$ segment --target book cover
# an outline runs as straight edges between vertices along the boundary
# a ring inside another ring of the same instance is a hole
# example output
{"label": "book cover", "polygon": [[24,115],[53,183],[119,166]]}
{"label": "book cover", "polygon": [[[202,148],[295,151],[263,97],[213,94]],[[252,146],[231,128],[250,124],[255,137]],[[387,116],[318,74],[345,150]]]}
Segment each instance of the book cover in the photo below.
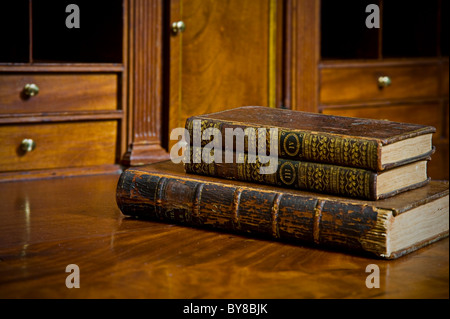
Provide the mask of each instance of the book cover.
{"label": "book cover", "polygon": [[448,236],[449,213],[448,215],[449,195],[448,182],[432,181],[426,186],[379,201],[368,201],[352,199],[236,181],[228,181],[222,179],[185,173],[182,165],[168,161],[125,170],[118,181],[116,197],[118,206],[124,215],[144,219],[157,220],[195,227],[201,227],[286,241],[298,244],[305,244],[344,250],[350,252],[367,254],[374,257],[394,259],[418,249],[435,241]]}
{"label": "book cover", "polygon": [[[189,134],[190,143],[200,140],[200,145],[205,146],[213,139],[203,138],[203,132],[209,128],[217,129],[223,138],[221,142],[224,148],[234,149],[234,145],[227,145],[225,140],[226,130],[266,129],[267,133],[266,150],[269,154],[270,146],[269,131],[272,127],[278,129],[276,138],[278,154],[281,158],[333,164],[342,166],[363,168],[375,171],[380,171],[412,162],[429,157],[433,153],[432,134],[437,130],[431,126],[370,119],[354,118],[271,108],[258,106],[246,106],[220,112],[195,116],[188,118],[185,127]],[[257,134],[252,138],[245,136],[244,151],[248,152],[249,148],[258,148],[258,138]]]}
{"label": "book cover", "polygon": [[[328,194],[371,200],[377,200],[393,196],[399,193],[422,186],[429,182],[426,160],[418,161],[381,172],[376,172],[366,169],[303,161],[266,157],[261,164],[260,156],[252,156],[246,153],[233,153],[232,161],[227,162],[223,151],[217,161],[214,156],[214,152],[206,152],[206,156],[202,153],[206,149],[190,147],[190,155],[189,162],[184,164],[187,173],[212,176],[232,180],[237,180],[297,189]],[[262,168],[268,169],[273,164],[273,173],[267,169],[265,173]]]}

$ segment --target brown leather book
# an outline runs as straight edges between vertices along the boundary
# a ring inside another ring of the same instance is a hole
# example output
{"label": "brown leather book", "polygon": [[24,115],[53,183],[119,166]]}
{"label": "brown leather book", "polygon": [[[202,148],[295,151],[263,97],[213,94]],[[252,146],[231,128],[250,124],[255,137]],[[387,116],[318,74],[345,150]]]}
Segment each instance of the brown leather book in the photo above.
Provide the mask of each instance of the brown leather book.
{"label": "brown leather book", "polygon": [[175,164],[169,161],[125,170],[119,179],[116,196],[118,206],[124,215],[143,219],[158,220],[190,226],[238,233],[258,237],[287,241],[292,243],[313,245],[389,259],[393,259],[409,253],[449,235],[449,183],[442,181],[432,181],[424,187],[409,191],[387,199],[376,201],[358,200],[244,182],[229,181],[222,179],[185,173],[182,164]]}
{"label": "brown leather book", "polygon": [[[325,163],[343,166],[361,168],[377,171],[381,171],[429,157],[433,153],[432,134],[436,131],[435,127],[416,124],[401,123],[389,121],[346,117],[279,109],[257,106],[247,106],[215,113],[191,117],[187,119],[185,128],[189,131],[190,145],[199,140],[203,147],[214,139],[202,139],[203,132],[208,128],[217,128],[223,137],[221,143],[224,149],[235,149],[235,144],[227,145],[225,140],[226,130],[254,128],[252,129],[265,128],[267,133],[266,153],[269,154],[270,148],[269,132],[270,128],[277,128],[278,157],[296,160]],[[244,153],[250,148],[258,148],[258,136],[251,138],[245,137]],[[194,130],[202,132],[194,136]]]}
{"label": "brown leather book", "polygon": [[[377,200],[390,197],[402,192],[423,186],[428,183],[430,179],[427,174],[427,160],[421,160],[380,172],[375,172],[367,169],[348,167],[321,163],[275,158],[266,158],[267,163],[263,164],[259,161],[259,157],[255,156],[254,162],[250,161],[247,153],[240,153],[241,162],[238,161],[239,154],[233,152],[233,162],[226,163],[225,156],[221,156],[220,162],[216,162],[213,155],[209,157],[207,162],[194,163],[194,157],[201,158],[201,148],[191,149],[190,163],[185,163],[185,169],[187,173],[213,176],[231,180],[237,180],[297,189],[328,194],[371,200]],[[260,172],[262,167],[269,168],[271,160],[274,164],[274,172],[265,174]]]}

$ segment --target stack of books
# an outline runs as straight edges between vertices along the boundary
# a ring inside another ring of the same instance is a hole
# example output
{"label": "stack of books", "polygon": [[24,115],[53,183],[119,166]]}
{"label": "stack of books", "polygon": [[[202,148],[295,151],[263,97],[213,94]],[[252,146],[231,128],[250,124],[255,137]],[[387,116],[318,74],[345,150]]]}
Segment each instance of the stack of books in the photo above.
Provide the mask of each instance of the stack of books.
{"label": "stack of books", "polygon": [[447,236],[449,232],[449,194],[448,181],[431,181],[427,174],[427,163],[433,154],[432,135],[436,130],[431,126],[335,116],[261,107],[243,107],[222,112],[192,117],[187,120],[183,166],[169,161],[126,170],[122,173],[117,188],[117,202],[124,215],[181,223],[185,225],[205,227],[296,242],[367,253],[375,256],[390,259],[399,257]]}

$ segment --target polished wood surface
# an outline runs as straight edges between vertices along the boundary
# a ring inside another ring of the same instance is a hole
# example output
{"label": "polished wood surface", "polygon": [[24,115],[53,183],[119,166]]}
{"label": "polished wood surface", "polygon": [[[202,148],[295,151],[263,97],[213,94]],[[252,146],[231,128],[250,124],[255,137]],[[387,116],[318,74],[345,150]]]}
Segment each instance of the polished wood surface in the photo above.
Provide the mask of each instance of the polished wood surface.
{"label": "polished wood surface", "polygon": [[[60,178],[37,181],[0,183],[0,211],[2,222],[0,226],[0,298],[233,298],[449,298],[449,241],[445,239],[404,257],[391,261],[372,259],[360,256],[302,246],[168,224],[130,219],[121,214],[115,202],[115,192],[119,174],[84,177]],[[77,264],[80,269],[80,288],[68,289],[64,283],[68,275],[65,271],[68,264]],[[365,271],[368,264],[377,264],[380,269],[380,288],[367,288],[365,282],[368,275]]]}

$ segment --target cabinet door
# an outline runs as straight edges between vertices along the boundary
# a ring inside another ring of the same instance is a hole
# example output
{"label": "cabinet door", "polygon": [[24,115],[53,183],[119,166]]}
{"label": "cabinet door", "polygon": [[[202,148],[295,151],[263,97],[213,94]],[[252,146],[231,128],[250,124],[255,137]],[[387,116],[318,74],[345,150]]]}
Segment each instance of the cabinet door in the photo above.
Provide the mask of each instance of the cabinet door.
{"label": "cabinet door", "polygon": [[214,112],[246,105],[274,106],[276,77],[275,72],[276,63],[275,58],[276,10],[277,0],[233,0],[227,1],[205,0],[177,0],[171,2],[170,24],[179,21],[183,21],[185,28],[184,32],[172,32],[170,36],[170,86],[169,131],[177,127],[184,127],[186,119],[190,116]]}

